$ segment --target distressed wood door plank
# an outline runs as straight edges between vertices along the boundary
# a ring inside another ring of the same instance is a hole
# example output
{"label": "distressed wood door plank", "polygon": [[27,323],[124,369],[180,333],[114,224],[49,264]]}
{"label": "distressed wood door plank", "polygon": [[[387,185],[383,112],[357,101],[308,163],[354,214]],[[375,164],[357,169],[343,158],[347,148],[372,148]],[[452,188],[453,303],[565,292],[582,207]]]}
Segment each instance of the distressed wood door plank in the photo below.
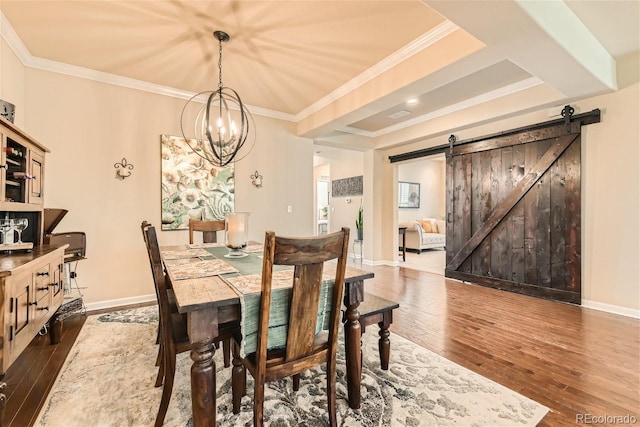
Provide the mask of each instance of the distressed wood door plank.
{"label": "distressed wood door plank", "polygon": [[[562,137],[558,137],[535,165],[530,172],[526,173],[522,180],[517,184],[512,192],[505,199],[502,203],[495,208],[490,216],[480,229],[479,228],[463,246],[455,246],[461,248],[447,265],[447,270],[458,270],[468,257],[497,225],[511,210],[522,198],[567,148],[581,134],[572,134]],[[460,188],[459,193],[464,192]],[[455,204],[455,194],[454,196],[454,206]],[[457,233],[461,230],[455,230]]]}

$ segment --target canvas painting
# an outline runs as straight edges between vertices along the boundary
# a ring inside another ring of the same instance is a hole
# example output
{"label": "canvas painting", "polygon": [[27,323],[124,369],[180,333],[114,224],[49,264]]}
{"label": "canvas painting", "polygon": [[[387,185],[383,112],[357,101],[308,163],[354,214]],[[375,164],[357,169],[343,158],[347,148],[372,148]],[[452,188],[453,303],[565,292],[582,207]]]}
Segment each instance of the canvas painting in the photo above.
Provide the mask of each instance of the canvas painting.
{"label": "canvas painting", "polygon": [[226,214],[234,211],[234,166],[217,167],[194,153],[183,137],[167,135],[161,135],[162,207],[162,230],[171,230],[188,229],[189,218],[209,220],[224,219]]}

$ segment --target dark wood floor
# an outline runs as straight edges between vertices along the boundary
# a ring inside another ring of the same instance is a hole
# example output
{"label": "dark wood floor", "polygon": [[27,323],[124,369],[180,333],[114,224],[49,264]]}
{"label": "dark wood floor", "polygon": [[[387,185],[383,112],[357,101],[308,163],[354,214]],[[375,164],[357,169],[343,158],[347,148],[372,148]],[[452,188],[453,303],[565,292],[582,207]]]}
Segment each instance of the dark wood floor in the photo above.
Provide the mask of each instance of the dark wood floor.
{"label": "dark wood floor", "polygon": [[[640,421],[640,320],[448,280],[439,275],[402,268],[363,266],[375,271],[375,279],[366,282],[366,291],[400,303],[391,330],[451,360],[549,407],[551,411],[541,422],[541,426],[576,425],[576,414],[591,414],[595,416],[634,416]],[[65,320],[62,342],[56,346],[49,346],[46,337],[38,337],[10,369],[6,376],[8,401],[4,420],[6,425],[23,427],[32,425],[58,371],[85,319],[79,316]],[[393,364],[393,342],[390,359]]]}
{"label": "dark wood floor", "polygon": [[64,320],[62,336],[59,344],[50,346],[48,334],[36,336],[27,348],[8,370],[4,380],[7,385],[5,392],[7,399],[3,421],[5,426],[25,427],[33,425],[48,393],[86,318],[86,315],[76,314]]}

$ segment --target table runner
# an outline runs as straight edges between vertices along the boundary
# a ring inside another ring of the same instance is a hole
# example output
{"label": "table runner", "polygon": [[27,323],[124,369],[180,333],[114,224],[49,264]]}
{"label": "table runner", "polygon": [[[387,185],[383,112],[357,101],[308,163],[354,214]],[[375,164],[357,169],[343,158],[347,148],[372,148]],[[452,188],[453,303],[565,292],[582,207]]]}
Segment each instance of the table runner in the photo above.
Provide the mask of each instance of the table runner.
{"label": "table runner", "polygon": [[[241,332],[243,337],[241,345],[241,357],[256,351],[259,320],[261,289],[261,273],[243,276],[229,277],[222,276],[224,280],[237,290],[240,297],[242,318],[241,325]],[[268,349],[284,348],[286,344],[289,316],[289,305],[292,291],[293,269],[282,270],[272,274],[272,291],[270,308],[268,341],[267,345]],[[315,334],[323,330],[328,330],[329,326],[334,278],[328,279],[324,278],[321,285],[317,320]]]}
{"label": "table runner", "polygon": [[[256,252],[248,253],[246,257],[228,258],[223,257],[229,252],[226,247],[209,247],[205,249],[211,254],[212,259],[223,259],[239,271],[237,273],[220,275],[220,276],[236,290],[240,298],[242,319],[241,324],[241,332],[243,337],[241,345],[241,356],[255,352],[259,320],[262,266],[262,252]],[[272,293],[270,311],[268,349],[284,348],[286,342],[289,315],[289,303],[292,291],[293,267],[276,265],[273,269],[272,282]],[[334,277],[324,273],[321,287],[316,334],[323,330],[328,330],[331,305],[331,297],[333,289]]]}

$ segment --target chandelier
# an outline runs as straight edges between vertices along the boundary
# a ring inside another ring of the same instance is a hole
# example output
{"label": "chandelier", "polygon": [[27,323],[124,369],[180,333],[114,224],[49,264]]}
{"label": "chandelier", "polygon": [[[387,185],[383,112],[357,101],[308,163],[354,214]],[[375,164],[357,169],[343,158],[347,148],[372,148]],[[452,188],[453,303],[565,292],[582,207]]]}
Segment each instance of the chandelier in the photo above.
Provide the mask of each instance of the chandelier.
{"label": "chandelier", "polygon": [[[223,167],[230,163],[244,158],[252,148],[255,141],[255,133],[252,116],[241,100],[239,94],[234,90],[222,84],[222,43],[230,40],[229,35],[222,31],[216,31],[212,34],[218,40],[219,48],[218,69],[219,77],[217,90],[200,92],[189,99],[183,108],[181,116],[181,130],[185,140],[194,153],[216,166]],[[193,132],[188,131],[193,125]]]}

